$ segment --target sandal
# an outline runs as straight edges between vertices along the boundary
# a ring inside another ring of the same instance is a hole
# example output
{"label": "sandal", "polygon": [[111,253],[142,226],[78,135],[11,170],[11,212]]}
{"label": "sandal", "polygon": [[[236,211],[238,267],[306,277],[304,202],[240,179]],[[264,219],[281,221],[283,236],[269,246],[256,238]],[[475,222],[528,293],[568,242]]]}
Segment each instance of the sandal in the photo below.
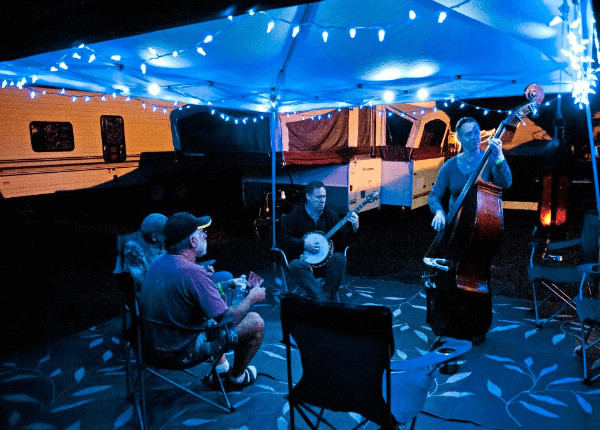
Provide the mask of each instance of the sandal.
{"label": "sandal", "polygon": [[250,365],[245,368],[242,381],[238,382],[230,376],[227,379],[227,384],[229,389],[236,391],[240,390],[254,383],[256,379],[257,375],[257,371],[255,367]]}

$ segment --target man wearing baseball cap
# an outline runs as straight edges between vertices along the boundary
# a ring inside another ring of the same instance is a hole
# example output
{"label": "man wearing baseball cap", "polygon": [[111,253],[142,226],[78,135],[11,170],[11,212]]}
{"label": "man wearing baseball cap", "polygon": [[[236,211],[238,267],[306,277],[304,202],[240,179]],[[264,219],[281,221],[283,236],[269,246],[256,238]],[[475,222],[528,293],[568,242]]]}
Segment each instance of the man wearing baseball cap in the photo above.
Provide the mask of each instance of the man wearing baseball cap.
{"label": "man wearing baseball cap", "polygon": [[[260,347],[264,332],[264,321],[257,313],[248,311],[252,305],[265,299],[265,289],[261,287],[252,287],[243,301],[235,306],[228,307],[213,282],[210,273],[194,261],[207,253],[206,229],[213,222],[209,216],[196,217],[188,212],[179,212],[169,217],[164,228],[164,236],[167,253],[159,258],[150,266],[143,284],[140,297],[142,316],[174,326],[196,327],[211,319],[217,320],[232,317],[234,326],[232,330],[235,339],[233,368],[226,381],[229,389],[238,390],[253,383],[257,374],[256,368],[248,364]],[[150,343],[162,359],[170,360],[188,365],[202,361],[232,340],[224,338],[208,341],[205,335],[183,330],[175,333],[171,330],[167,332],[158,326],[153,326],[146,334]]]}
{"label": "man wearing baseball cap", "polygon": [[140,288],[147,270],[149,266],[156,258],[165,253],[163,231],[167,220],[166,216],[160,213],[150,213],[141,223],[140,231],[132,235],[130,240],[127,240],[120,253],[115,273],[125,271],[130,273],[138,289]]}

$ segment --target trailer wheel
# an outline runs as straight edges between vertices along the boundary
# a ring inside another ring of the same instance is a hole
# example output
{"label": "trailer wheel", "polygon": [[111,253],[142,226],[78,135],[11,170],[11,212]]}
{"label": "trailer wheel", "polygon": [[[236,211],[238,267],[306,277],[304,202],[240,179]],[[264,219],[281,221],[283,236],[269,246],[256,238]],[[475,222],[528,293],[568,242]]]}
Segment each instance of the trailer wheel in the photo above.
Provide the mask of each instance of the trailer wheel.
{"label": "trailer wheel", "polygon": [[165,185],[161,183],[154,183],[150,185],[150,197],[152,201],[156,201],[156,202],[165,200],[166,195],[167,191]]}
{"label": "trailer wheel", "polygon": [[175,201],[180,201],[184,199],[188,196],[188,190],[187,185],[183,182],[177,182],[173,187],[173,192],[172,190],[173,197]]}

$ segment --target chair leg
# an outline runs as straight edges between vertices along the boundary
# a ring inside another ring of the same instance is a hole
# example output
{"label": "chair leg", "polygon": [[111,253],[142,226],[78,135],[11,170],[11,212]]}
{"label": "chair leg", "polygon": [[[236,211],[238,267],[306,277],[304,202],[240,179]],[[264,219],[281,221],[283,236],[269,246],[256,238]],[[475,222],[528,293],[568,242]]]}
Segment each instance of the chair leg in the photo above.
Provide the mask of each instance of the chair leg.
{"label": "chair leg", "polygon": [[584,381],[588,381],[587,368],[587,342],[586,340],[591,332],[592,328],[590,327],[589,332],[586,336],[585,328],[585,325],[583,321],[581,321],[582,344],[582,350],[581,348],[582,353],[583,363],[583,375]]}
{"label": "chair leg", "polygon": [[[534,299],[534,307],[536,323],[536,328],[543,328],[554,319],[568,307],[575,311],[576,310],[574,302],[575,302],[574,298],[569,297],[566,293],[551,282],[541,281],[541,282],[544,287],[550,291],[545,299],[538,303],[536,292],[535,282],[532,282],[532,287]],[[545,318],[542,320],[539,315],[539,307],[551,297],[552,293],[564,303],[556,312],[549,317]]]}
{"label": "chair leg", "polygon": [[538,306],[536,290],[535,282],[536,281],[532,282],[532,287],[534,303],[534,308],[536,324],[536,328],[540,326],[539,319]]}

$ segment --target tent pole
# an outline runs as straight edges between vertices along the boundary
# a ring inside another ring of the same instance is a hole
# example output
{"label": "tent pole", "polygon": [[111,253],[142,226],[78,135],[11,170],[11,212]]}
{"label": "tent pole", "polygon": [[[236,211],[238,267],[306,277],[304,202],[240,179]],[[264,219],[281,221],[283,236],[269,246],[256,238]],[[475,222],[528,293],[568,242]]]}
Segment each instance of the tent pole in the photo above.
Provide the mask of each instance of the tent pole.
{"label": "tent pole", "polygon": [[588,102],[585,106],[587,120],[588,136],[590,146],[590,150],[592,167],[594,184],[597,214],[600,215],[600,195],[598,179],[597,159],[598,153],[594,143],[593,134],[591,115],[590,107]]}
{"label": "tent pole", "polygon": [[272,248],[276,248],[276,167],[277,145],[279,137],[279,128],[277,110],[272,108],[271,112],[270,123],[271,153],[271,196],[272,200],[271,207],[272,229]]}

